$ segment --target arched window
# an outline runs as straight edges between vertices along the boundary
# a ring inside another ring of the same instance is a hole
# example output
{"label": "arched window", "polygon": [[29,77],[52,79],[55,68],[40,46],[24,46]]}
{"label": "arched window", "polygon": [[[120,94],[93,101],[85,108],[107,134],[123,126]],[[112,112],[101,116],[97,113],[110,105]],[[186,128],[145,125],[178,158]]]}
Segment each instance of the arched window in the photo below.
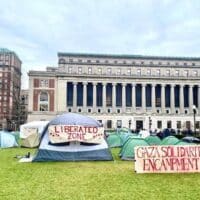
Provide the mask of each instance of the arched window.
{"label": "arched window", "polygon": [[40,93],[39,100],[39,110],[42,111],[48,111],[49,109],[49,101],[48,92],[44,92],[44,91]]}

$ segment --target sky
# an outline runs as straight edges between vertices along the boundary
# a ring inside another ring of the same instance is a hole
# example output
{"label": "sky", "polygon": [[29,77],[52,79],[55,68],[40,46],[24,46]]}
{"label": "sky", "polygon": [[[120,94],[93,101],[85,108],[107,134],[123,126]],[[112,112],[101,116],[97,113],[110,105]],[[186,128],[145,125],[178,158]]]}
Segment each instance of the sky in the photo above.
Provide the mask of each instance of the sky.
{"label": "sky", "polygon": [[47,66],[57,66],[58,59],[56,54],[59,52],[114,54],[127,54],[165,56],[177,56],[200,57],[200,0],[7,0],[0,0],[0,48],[7,48],[16,52],[16,53],[22,61],[22,89],[28,89],[28,78],[27,74],[29,70],[45,70]]}

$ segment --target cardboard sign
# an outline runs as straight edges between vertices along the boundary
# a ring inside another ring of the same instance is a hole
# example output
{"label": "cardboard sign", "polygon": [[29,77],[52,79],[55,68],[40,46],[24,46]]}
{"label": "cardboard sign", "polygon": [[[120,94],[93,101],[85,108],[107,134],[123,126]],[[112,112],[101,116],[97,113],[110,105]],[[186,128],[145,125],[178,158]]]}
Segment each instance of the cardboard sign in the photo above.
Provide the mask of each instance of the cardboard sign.
{"label": "cardboard sign", "polygon": [[135,147],[135,171],[138,173],[177,173],[182,172],[180,173],[193,172],[200,172],[200,145],[185,145],[183,146],[143,146]]}
{"label": "cardboard sign", "polygon": [[104,140],[104,128],[102,127],[91,127],[87,126],[69,125],[52,125],[48,127],[49,137],[51,143],[61,143],[75,141],[82,142],[99,144],[100,143]]}

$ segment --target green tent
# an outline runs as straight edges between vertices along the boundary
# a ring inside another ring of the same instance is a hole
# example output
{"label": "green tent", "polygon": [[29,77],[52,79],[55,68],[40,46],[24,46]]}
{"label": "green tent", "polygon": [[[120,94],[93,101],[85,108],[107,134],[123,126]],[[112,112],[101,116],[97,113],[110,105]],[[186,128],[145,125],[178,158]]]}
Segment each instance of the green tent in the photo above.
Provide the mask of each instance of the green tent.
{"label": "green tent", "polygon": [[132,136],[131,138],[130,136],[123,146],[119,154],[119,156],[120,156],[122,160],[133,160],[135,156],[134,153],[134,148],[137,146],[148,146],[148,143],[142,138],[140,138]]}
{"label": "green tent", "polygon": [[157,136],[149,136],[145,138],[145,141],[150,145],[160,145],[161,141],[159,137]]}
{"label": "green tent", "polygon": [[123,142],[119,134],[112,134],[107,137],[107,142],[109,147],[121,147]]}
{"label": "green tent", "polygon": [[182,141],[178,141],[175,145],[196,145],[194,143],[190,143]]}
{"label": "green tent", "polygon": [[179,138],[178,140],[177,138],[173,136],[169,136],[167,137],[162,140],[160,145],[174,145],[179,142]]}

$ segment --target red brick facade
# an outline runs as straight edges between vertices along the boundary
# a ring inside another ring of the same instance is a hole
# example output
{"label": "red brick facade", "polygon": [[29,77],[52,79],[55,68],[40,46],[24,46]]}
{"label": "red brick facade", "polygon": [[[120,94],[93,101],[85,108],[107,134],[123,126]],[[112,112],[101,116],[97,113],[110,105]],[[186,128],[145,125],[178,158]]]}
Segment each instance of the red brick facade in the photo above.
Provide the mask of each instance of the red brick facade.
{"label": "red brick facade", "polygon": [[52,89],[53,88],[55,88],[55,80],[53,79],[49,79],[49,88],[51,88],[51,89],[39,89],[40,83],[40,79],[35,79],[33,80],[34,84],[34,88],[38,88],[38,89],[34,89],[33,92],[33,111],[39,111],[40,107],[39,109],[39,97],[41,92],[47,92],[49,97],[49,106],[48,111],[49,111],[53,112],[54,110],[55,99],[54,95],[55,93],[54,89]]}

